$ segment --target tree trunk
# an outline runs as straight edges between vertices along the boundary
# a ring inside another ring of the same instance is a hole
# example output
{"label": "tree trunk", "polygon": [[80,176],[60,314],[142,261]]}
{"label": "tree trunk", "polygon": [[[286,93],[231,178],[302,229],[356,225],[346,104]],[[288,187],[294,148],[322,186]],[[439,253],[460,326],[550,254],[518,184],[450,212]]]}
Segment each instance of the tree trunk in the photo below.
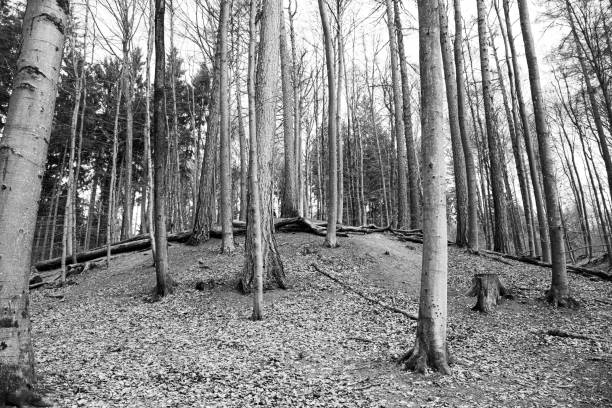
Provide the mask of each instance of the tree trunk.
{"label": "tree trunk", "polygon": [[[35,403],[41,401],[33,396],[30,389],[35,386],[34,357],[31,343],[28,282],[36,217],[41,188],[41,175],[45,167],[48,143],[52,127],[58,79],[64,48],[64,33],[67,28],[68,2],[29,0],[27,5],[23,23],[22,44],[2,138],[0,144],[0,229],[2,236],[0,243],[0,323],[0,336],[2,343],[0,350],[0,392],[9,404]],[[25,401],[19,401],[18,397],[25,394],[31,396]]]}
{"label": "tree trunk", "polygon": [[444,155],[445,134],[443,113],[444,89],[444,79],[442,75],[442,60],[440,42],[440,34],[439,5],[437,0],[418,0],[421,90],[421,117],[423,162],[423,254],[418,322],[415,346],[403,359],[407,368],[423,373],[428,366],[444,374],[450,374],[446,334],[447,328],[447,242],[445,177],[446,173]]}
{"label": "tree trunk", "polygon": [[400,85],[400,75],[398,61],[398,55],[396,33],[394,23],[393,0],[386,0],[386,13],[389,38],[391,72],[392,76],[393,102],[394,133],[397,145],[398,161],[398,221],[398,228],[403,229],[411,226],[409,215],[408,190],[407,167],[407,155],[405,142],[402,103],[402,95]]}
{"label": "tree trunk", "polygon": [[442,57],[445,80],[451,138],[453,157],[453,164],[455,185],[457,226],[455,242],[460,246],[466,246],[468,243],[468,201],[467,182],[465,158],[459,125],[456,75],[453,64],[450,41],[448,31],[448,19],[446,7],[441,2],[439,6],[440,24],[440,36]]}
{"label": "tree trunk", "polygon": [[342,0],[336,0],[336,12],[335,19],[337,23],[337,58],[338,66],[336,86],[336,112],[335,123],[336,127],[337,151],[337,223],[342,223],[343,218],[344,198],[344,154],[342,126],[341,98],[344,76],[344,52],[342,30]]}
{"label": "tree trunk", "polygon": [[489,60],[488,45],[489,38],[486,20],[486,9],[484,0],[478,0],[478,25],[482,84],[483,100],[490,167],[491,186],[492,190],[494,209],[494,250],[500,252],[506,252],[508,249],[508,244],[506,240],[508,233],[507,216],[506,212],[507,206],[506,199],[504,193],[503,178],[499,153],[499,142],[496,137],[493,114]]}
{"label": "tree trunk", "polygon": [[207,118],[207,132],[201,169],[200,184],[198,190],[198,197],[193,226],[193,233],[188,243],[192,245],[196,245],[210,238],[210,230],[214,222],[214,210],[215,196],[214,192],[215,170],[215,159],[216,155],[219,125],[219,94],[220,50],[219,31],[218,33],[213,66],[212,79],[212,83],[209,100],[209,114]]}
{"label": "tree trunk", "polygon": [[465,81],[463,73],[463,52],[462,48],[463,38],[463,24],[460,5],[461,0],[454,0],[455,22],[455,40],[454,45],[455,67],[457,86],[457,116],[464,154],[466,174],[468,207],[467,219],[468,238],[467,245],[470,250],[477,252],[479,248],[478,239],[479,232],[478,225],[478,213],[477,180],[475,170],[473,147],[472,141],[466,129],[465,108]]}
{"label": "tree trunk", "polygon": [[[261,217],[262,211],[259,186],[258,145],[257,141],[255,85],[255,75],[257,31],[256,24],[257,0],[250,0],[249,26],[248,69],[248,77],[247,81],[248,92],[249,128],[249,180],[248,199],[247,237],[246,241],[247,249],[245,260],[245,269],[252,269],[253,279],[253,305],[252,320],[259,320],[263,319],[263,278],[264,266]],[[249,286],[244,281],[243,287]]]}
{"label": "tree trunk", "polygon": [[113,140],[111,162],[111,174],[110,178],[107,220],[107,238],[106,242],[107,246],[107,268],[111,267],[110,266],[111,246],[113,237],[114,223],[115,201],[116,166],[118,150],[118,135],[119,117],[122,95],[122,88],[117,85],[117,98],[116,111],[114,121]]}
{"label": "tree trunk", "polygon": [[534,224],[531,198],[528,180],[528,176],[526,175],[525,166],[522,154],[522,148],[518,134],[518,120],[515,107],[514,96],[513,72],[508,51],[507,38],[503,26],[503,22],[496,2],[494,5],[500,26],[503,39],[510,90],[510,98],[511,102],[508,102],[503,78],[501,72],[501,68],[496,51],[495,54],[496,63],[499,74],[499,81],[504,101],[504,105],[509,128],[512,147],[522,199],[528,238],[529,252],[530,256],[536,257],[536,246],[535,242],[536,238],[535,232],[533,229]]}
{"label": "tree trunk", "polygon": [[240,84],[239,71],[237,68],[235,73],[237,113],[239,142],[240,168],[240,206],[239,219],[242,221],[246,221],[247,217],[248,197],[247,199],[248,185],[248,177],[249,165],[248,160],[249,148],[247,144],[244,122],[242,114],[242,96],[240,90]]}
{"label": "tree trunk", "polygon": [[551,138],[546,120],[546,114],[542,98],[538,63],[535,51],[535,46],[531,31],[528,8],[526,0],[518,0],[521,27],[525,48],[536,127],[544,185],[551,248],[552,270],[552,279],[551,286],[547,296],[552,304],[562,306],[571,306],[574,302],[570,299],[566,268],[562,227],[560,223],[560,217],[557,199],[558,195],[555,176],[555,169],[551,143]]}
{"label": "tree trunk", "polygon": [[[263,286],[270,286],[273,280],[282,290],[287,288],[286,279],[282,262],[278,251],[273,229],[273,209],[272,205],[273,195],[273,148],[275,129],[276,98],[278,97],[278,73],[280,68],[279,45],[279,39],[280,21],[282,10],[281,0],[264,0],[261,14],[259,51],[257,61],[254,108],[255,112],[256,138],[258,163],[259,191],[261,199],[261,220],[260,224],[262,240],[261,255],[267,282]],[[240,277],[238,285],[241,292],[248,293],[251,289],[258,265],[257,257],[252,258],[259,253],[254,250],[252,239],[255,237],[253,232],[247,231],[245,267]],[[256,313],[253,318],[259,318]]]}
{"label": "tree trunk", "polygon": [[421,209],[418,162],[417,157],[413,133],[412,112],[410,97],[410,89],[404,43],[401,19],[399,12],[399,0],[394,0],[394,14],[397,42],[397,46],[399,54],[399,62],[402,91],[403,120],[406,145],[406,150],[408,177],[408,186],[410,217],[410,228],[418,228],[421,221]]}
{"label": "tree trunk", "polygon": [[220,66],[220,92],[219,96],[220,114],[220,185],[221,183],[220,202],[222,235],[221,250],[222,253],[231,254],[234,250],[234,246],[232,226],[232,185],[231,162],[229,124],[228,96],[229,92],[228,77],[229,68],[227,55],[228,29],[230,10],[231,5],[229,0],[222,0],[220,6],[220,20],[219,24],[220,54],[221,61]]}
{"label": "tree trunk", "polygon": [[338,102],[335,83],[334,60],[330,25],[328,19],[325,0],[318,0],[320,15],[323,29],[325,45],[328,86],[328,152],[329,156],[328,160],[327,213],[327,233],[325,241],[325,245],[332,248],[337,247],[336,229],[337,217],[337,155],[337,136],[336,115]]}
{"label": "tree trunk", "polygon": [[84,250],[86,250],[90,247],[92,223],[95,215],[96,201],[97,190],[98,184],[98,175],[95,171],[93,178],[91,191],[88,210],[88,214],[86,230],[84,244]]}
{"label": "tree trunk", "polygon": [[518,58],[514,42],[514,38],[512,30],[512,22],[510,18],[509,5],[509,0],[503,0],[504,14],[506,22],[506,28],[508,36],[508,41],[512,56],[512,62],[514,74],[515,87],[525,143],[532,182],[539,228],[540,236],[542,258],[544,262],[550,262],[551,253],[548,230],[547,219],[544,200],[539,180],[539,172],[536,153],[530,133],[530,126],[522,93],[522,87],[518,62]]}
{"label": "tree trunk", "polygon": [[154,228],[155,246],[156,292],[157,296],[163,297],[173,292],[173,284],[168,271],[168,253],[166,223],[165,170],[168,151],[168,142],[166,137],[165,114],[165,52],[164,30],[165,0],[155,0],[155,65],[154,82],[152,139],[154,154]]}
{"label": "tree trunk", "polygon": [[[126,239],[131,237],[132,225],[132,182],[133,148],[133,91],[132,83],[133,79],[131,58],[130,39],[124,37],[123,44],[123,78],[122,82],[125,99],[126,119],[126,136],[124,158],[125,169],[124,180],[124,206],[121,235],[121,239]],[[130,33],[124,33],[125,36]]]}
{"label": "tree trunk", "polygon": [[150,102],[151,90],[150,67],[153,50],[155,46],[154,42],[155,40],[154,32],[155,20],[154,21],[155,7],[154,0],[149,0],[150,11],[147,46],[147,52],[145,68],[146,69],[145,98],[145,115],[144,144],[144,150],[146,171],[145,184],[145,197],[143,197],[143,212],[148,201],[148,205],[146,208],[147,216],[148,230],[151,240],[152,255],[154,260],[156,251],[154,228],[154,217],[153,168],[151,150],[151,111]]}
{"label": "tree trunk", "polygon": [[293,217],[298,216],[298,198],[297,183],[295,167],[295,146],[294,107],[293,88],[291,74],[290,56],[287,43],[287,36],[285,26],[284,12],[279,16],[280,30],[279,44],[280,54],[282,91],[283,109],[284,158],[284,166],[283,175],[284,179],[283,190],[283,196],[281,202],[281,217]]}

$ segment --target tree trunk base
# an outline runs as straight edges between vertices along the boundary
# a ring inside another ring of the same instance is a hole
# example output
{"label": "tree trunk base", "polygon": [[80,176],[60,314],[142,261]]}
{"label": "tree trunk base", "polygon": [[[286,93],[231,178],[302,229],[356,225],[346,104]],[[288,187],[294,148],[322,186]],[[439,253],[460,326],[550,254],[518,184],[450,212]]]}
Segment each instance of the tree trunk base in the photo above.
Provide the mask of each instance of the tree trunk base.
{"label": "tree trunk base", "polygon": [[467,294],[467,296],[477,296],[477,303],[471,310],[489,313],[498,305],[503,301],[503,297],[507,291],[500,281],[497,274],[477,274],[473,277],[472,284],[473,286]]}
{"label": "tree trunk base", "polygon": [[449,354],[447,349],[445,352],[432,352],[433,356],[431,356],[427,353],[427,349],[421,345],[419,340],[417,337],[417,342],[414,348],[410,350],[398,359],[398,363],[406,370],[410,370],[424,375],[429,367],[430,368],[439,372],[444,375],[448,375],[452,373],[447,360]]}
{"label": "tree trunk base", "polygon": [[552,287],[545,292],[545,297],[546,301],[556,307],[575,309],[579,308],[579,302],[572,297],[565,293],[561,293],[567,291],[561,291]]}

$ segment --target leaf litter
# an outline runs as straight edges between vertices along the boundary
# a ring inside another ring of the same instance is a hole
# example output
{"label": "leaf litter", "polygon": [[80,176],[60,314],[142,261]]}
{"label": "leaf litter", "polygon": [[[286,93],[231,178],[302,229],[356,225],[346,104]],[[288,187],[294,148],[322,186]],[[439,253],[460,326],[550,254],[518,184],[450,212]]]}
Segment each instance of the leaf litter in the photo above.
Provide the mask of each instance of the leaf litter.
{"label": "leaf litter", "polygon": [[[391,407],[606,406],[612,406],[612,283],[570,274],[572,293],[582,303],[579,310],[555,309],[539,300],[550,281],[550,270],[513,261],[503,264],[449,246],[449,306],[448,340],[453,362],[451,376],[419,375],[401,370],[394,362],[414,341],[416,322],[370,303],[310,268],[313,262],[351,286],[396,307],[417,313],[422,245],[412,244],[410,249],[389,235],[352,236],[341,240],[339,249],[323,248],[321,237],[297,233],[278,235],[279,247],[292,288],[264,292],[265,321],[251,322],[251,298],[234,291],[235,278],[243,264],[242,244],[233,256],[219,255],[217,239],[195,248],[177,244],[170,246],[171,274],[178,284],[175,294],[158,302],[150,302],[155,277],[149,252],[127,254],[114,258],[111,269],[96,269],[74,278],[76,285],[32,292],[33,339],[40,385],[59,407]],[[515,296],[486,316],[470,310],[476,299],[465,297],[474,273],[495,272]],[[551,328],[600,339],[590,340],[557,337],[545,334]],[[196,282],[208,283],[196,291]]]}

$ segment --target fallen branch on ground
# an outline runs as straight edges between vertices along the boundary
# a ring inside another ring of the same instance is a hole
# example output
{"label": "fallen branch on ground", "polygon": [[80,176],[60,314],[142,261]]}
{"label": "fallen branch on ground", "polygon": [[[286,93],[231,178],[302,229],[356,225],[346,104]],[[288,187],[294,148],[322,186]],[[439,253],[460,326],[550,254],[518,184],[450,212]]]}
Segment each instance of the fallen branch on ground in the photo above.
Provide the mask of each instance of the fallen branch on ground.
{"label": "fallen branch on ground", "polygon": [[558,329],[549,329],[545,334],[547,335],[565,338],[570,338],[583,340],[598,341],[605,341],[605,340],[597,338],[591,337],[585,335],[566,332],[563,331]]}
{"label": "fallen branch on ground", "polygon": [[401,314],[412,320],[418,320],[418,317],[416,315],[404,310],[390,305],[378,299],[369,296],[359,290],[354,288],[328,273],[319,268],[315,263],[311,263],[311,267],[316,271],[325,276],[329,278],[343,287],[348,290],[352,292],[374,304],[376,304],[390,311]]}

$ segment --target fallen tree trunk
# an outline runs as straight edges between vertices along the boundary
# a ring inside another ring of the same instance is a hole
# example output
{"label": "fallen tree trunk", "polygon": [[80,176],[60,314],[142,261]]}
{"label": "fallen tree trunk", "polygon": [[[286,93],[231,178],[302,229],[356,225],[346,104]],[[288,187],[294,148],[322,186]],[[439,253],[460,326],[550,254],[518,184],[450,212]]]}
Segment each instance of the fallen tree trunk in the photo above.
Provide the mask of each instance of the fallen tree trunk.
{"label": "fallen tree trunk", "polygon": [[[117,254],[136,251],[150,248],[150,239],[144,235],[139,236],[125,241],[123,241],[116,243],[111,246],[111,254]],[[107,247],[105,246],[76,254],[75,256],[77,263],[81,263],[106,256]],[[36,263],[35,268],[39,271],[45,271],[59,268],[61,265],[61,256]],[[182,233],[168,234],[168,242],[183,242],[188,239],[191,233],[189,232],[180,232]],[[66,258],[72,259],[72,254]]]}
{"label": "fallen tree trunk", "polygon": [[[480,253],[486,256],[494,256],[513,260],[537,266],[548,268],[552,268],[552,264],[540,261],[536,259],[527,257],[516,256],[493,251],[487,250],[481,250]],[[566,265],[568,271],[577,274],[590,277],[593,276],[598,277],[604,280],[612,281],[612,275],[609,274],[603,271],[581,267],[569,264]]]}
{"label": "fallen tree trunk", "polygon": [[390,305],[378,299],[371,297],[367,295],[361,291],[352,287],[345,283],[328,273],[319,268],[315,263],[312,263],[311,266],[314,270],[323,275],[327,277],[340,285],[346,289],[356,294],[366,300],[372,303],[380,306],[392,312],[401,314],[408,318],[412,320],[418,320],[418,316],[409,312]]}
{"label": "fallen tree trunk", "polygon": [[[316,221],[301,217],[277,219],[274,224],[275,230],[285,232],[297,231],[310,233],[324,237],[326,234],[325,222],[321,221]],[[139,235],[129,239],[115,243],[111,245],[111,255],[148,249],[150,248],[150,237],[147,235]],[[348,232],[355,233],[364,233],[383,232],[389,230],[388,226],[384,228],[372,225],[357,227],[338,225],[338,236],[344,237],[348,237]],[[106,256],[107,247],[105,246],[79,253],[75,255],[76,263],[81,263]],[[57,257],[39,262],[35,264],[35,268],[39,271],[45,271],[59,268],[61,265],[61,257]],[[191,232],[187,231],[168,235],[168,242],[185,242],[189,239]],[[243,235],[246,233],[246,223],[241,221],[233,221],[233,235]],[[210,232],[211,238],[221,238],[221,229],[215,226]],[[71,259],[72,255],[66,257]]]}

